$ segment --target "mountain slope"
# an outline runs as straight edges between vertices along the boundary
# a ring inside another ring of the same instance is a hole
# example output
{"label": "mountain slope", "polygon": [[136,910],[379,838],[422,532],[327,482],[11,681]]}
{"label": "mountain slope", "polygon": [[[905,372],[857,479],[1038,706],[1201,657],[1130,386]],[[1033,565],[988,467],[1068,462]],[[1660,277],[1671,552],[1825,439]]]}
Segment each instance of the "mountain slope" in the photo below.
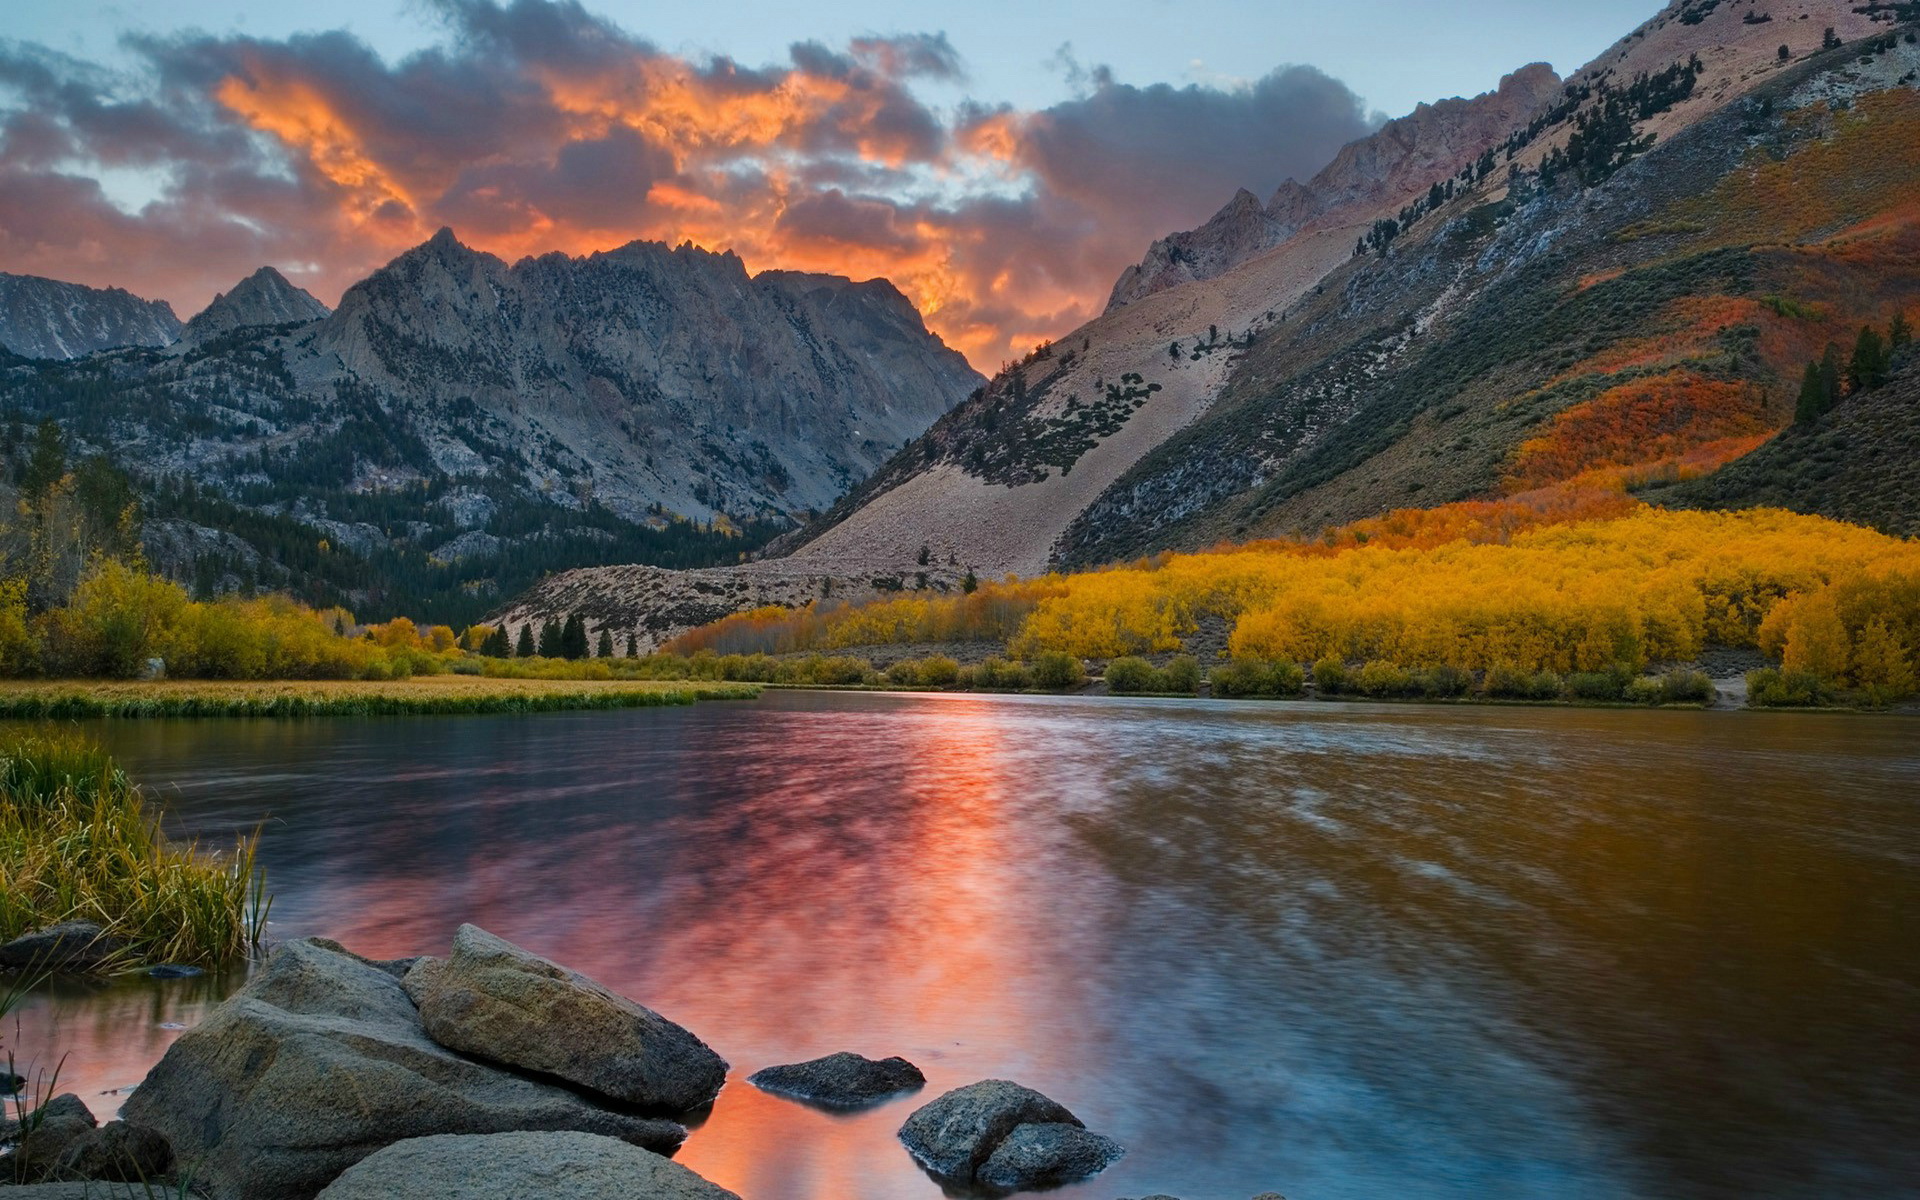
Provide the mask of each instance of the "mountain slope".
{"label": "mountain slope", "polygon": [[0,348],[29,359],[72,359],[104,349],[123,346],[164,346],[178,337],[182,326],[166,301],[147,301],[118,288],[100,289],[38,277],[0,273]]}
{"label": "mountain slope", "polygon": [[327,307],[304,290],[293,285],[271,266],[263,266],[226,293],[216,295],[207,307],[187,322],[180,339],[183,347],[194,348],[240,329],[305,323],[325,318],[331,312]]}
{"label": "mountain slope", "polygon": [[[1575,236],[1599,276],[1690,249],[1686,237],[1642,238],[1628,251],[1608,238],[1734,173],[1765,125],[1780,146],[1795,140],[1788,113],[1829,112],[1845,96],[1905,87],[1907,43],[1883,35],[1827,53],[1819,45],[1828,25],[1843,39],[1888,29],[1883,17],[1835,0],[1805,4],[1792,32],[1748,22],[1752,6],[1679,0],[1561,88],[1557,100],[1521,120],[1534,86],[1510,81],[1507,101],[1462,102],[1447,111],[1497,108],[1516,122],[1509,130],[1467,121],[1486,144],[1437,141],[1447,152],[1415,161],[1458,172],[1434,179],[1392,165],[1408,145],[1377,134],[1342,154],[1351,177],[1399,181],[1376,203],[1335,209],[1340,225],[1310,228],[1211,277],[1144,292],[999,377],[817,522],[773,547],[812,561],[868,550],[902,556],[923,543],[991,574],[1102,562],[1148,550],[1270,531],[1312,530],[1413,504],[1501,493],[1508,455],[1604,371],[1517,412],[1502,409],[1469,439],[1427,437],[1380,461],[1380,478],[1346,476],[1359,465],[1392,450],[1424,407],[1422,386],[1463,387],[1449,372],[1475,370],[1472,392],[1491,404],[1529,394],[1586,356],[1578,351],[1593,332],[1565,324],[1565,345],[1535,345],[1527,362],[1444,363],[1431,346],[1451,344],[1469,316],[1489,347],[1553,314],[1580,276],[1564,277],[1561,237]],[[1671,304],[1693,291],[1758,301],[1742,288],[1717,288],[1701,281],[1643,279],[1597,294],[1609,304],[1645,283]],[[1605,328],[1615,341],[1631,337],[1638,322],[1675,322],[1674,313],[1631,303]],[[1726,419],[1750,437],[1782,418],[1760,404]],[[1763,87],[1778,90],[1782,113],[1747,115],[1742,98]],[[1243,195],[1227,211],[1249,221],[1272,214]],[[1715,135],[1676,147],[1696,125],[1725,118]],[[1516,282],[1533,288],[1527,305],[1500,301]],[[1431,470],[1458,455],[1472,460],[1459,470]],[[1253,234],[1221,242],[1244,249],[1260,242]],[[1788,96],[1794,79],[1813,91]],[[1422,362],[1440,374],[1407,373]]]}
{"label": "mountain slope", "polygon": [[309,311],[278,275],[258,274],[210,308],[199,343],[165,351],[125,349],[68,363],[0,363],[0,405],[29,420],[55,417],[84,452],[103,450],[147,484],[154,560],[203,587],[280,586],[373,616],[396,612],[456,623],[471,619],[551,570],[615,561],[690,567],[731,561],[845,490],[981,382],[890,283],[781,272],[749,277],[736,256],[643,243],[575,260],[558,254],[509,265],[440,233],[350,289],[332,315],[299,324],[272,319]]}

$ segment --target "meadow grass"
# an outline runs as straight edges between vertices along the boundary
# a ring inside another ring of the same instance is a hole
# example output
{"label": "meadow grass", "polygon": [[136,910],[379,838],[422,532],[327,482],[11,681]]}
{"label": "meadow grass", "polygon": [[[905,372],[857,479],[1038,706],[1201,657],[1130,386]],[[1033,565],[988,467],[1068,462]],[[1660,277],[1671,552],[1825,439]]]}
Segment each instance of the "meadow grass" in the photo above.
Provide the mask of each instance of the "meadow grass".
{"label": "meadow grass", "polygon": [[91,920],[124,946],[123,961],[211,964],[245,954],[258,944],[270,903],[256,862],[257,834],[237,838],[230,850],[218,852],[165,836],[160,815],[110,756],[86,739],[67,733],[29,733],[0,742],[0,939],[67,921]]}
{"label": "meadow grass", "polygon": [[39,720],[93,718],[377,716],[394,715],[443,715],[616,709],[691,704],[699,701],[753,699],[759,692],[753,685],[723,683],[489,678],[459,675],[436,675],[386,681],[0,681],[0,718]]}

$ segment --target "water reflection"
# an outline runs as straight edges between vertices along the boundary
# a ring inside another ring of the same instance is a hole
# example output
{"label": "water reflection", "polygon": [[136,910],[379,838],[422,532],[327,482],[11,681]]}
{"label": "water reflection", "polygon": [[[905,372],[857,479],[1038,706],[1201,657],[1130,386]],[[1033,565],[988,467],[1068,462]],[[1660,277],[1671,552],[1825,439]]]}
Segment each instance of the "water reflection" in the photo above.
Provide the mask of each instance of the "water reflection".
{"label": "water reflection", "polygon": [[[440,949],[466,919],[575,966],[691,1025],[734,1063],[735,1077],[681,1157],[750,1200],[938,1196],[891,1137],[913,1102],[837,1117],[763,1094],[739,1081],[758,1067],[847,1049],[914,1059],[937,1091],[986,1076],[1018,1078],[1056,1096],[1131,1149],[1118,1168],[1068,1195],[1490,1196],[1886,1195],[1920,1175],[1913,1004],[1920,974],[1909,915],[1920,900],[1920,753],[1915,722],[1660,714],[782,695],[752,706],[494,719],[109,725],[105,736],[143,779],[171,782],[179,821],[200,834],[249,828],[265,817],[278,935],[322,933],[381,957]],[[220,989],[206,980],[50,992],[25,1013],[14,1045],[58,1048],[84,1094],[131,1083]]]}

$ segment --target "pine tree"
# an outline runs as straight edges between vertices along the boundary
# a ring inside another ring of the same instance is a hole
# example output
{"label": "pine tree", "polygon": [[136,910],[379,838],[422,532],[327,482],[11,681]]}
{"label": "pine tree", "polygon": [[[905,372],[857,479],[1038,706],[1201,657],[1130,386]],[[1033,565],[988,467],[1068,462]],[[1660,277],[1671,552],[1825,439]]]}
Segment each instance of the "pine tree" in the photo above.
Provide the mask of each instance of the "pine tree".
{"label": "pine tree", "polygon": [[543,623],[539,637],[538,656],[549,658],[558,658],[564,656],[563,643],[563,627],[556,618],[550,617]]}
{"label": "pine tree", "polygon": [[1848,381],[1854,391],[1872,390],[1885,385],[1889,372],[1889,357],[1885,343],[1878,332],[1870,327],[1862,327],[1847,370]]}
{"label": "pine tree", "polygon": [[970,566],[962,582],[963,591],[968,594],[974,593],[979,585],[979,580],[974,570]]}
{"label": "pine tree", "polygon": [[588,656],[589,644],[583,617],[577,613],[572,613],[568,618],[562,630],[560,652],[561,656],[574,660],[584,659]]}
{"label": "pine tree", "polygon": [[603,627],[600,633],[596,649],[596,656],[605,659],[614,657],[614,647],[611,633],[607,628]]}
{"label": "pine tree", "polygon": [[1913,342],[1913,331],[1904,312],[1897,312],[1893,318],[1888,332],[1888,346],[1890,354],[1899,352]]}
{"label": "pine tree", "polygon": [[1838,401],[1841,395],[1842,374],[1838,347],[1834,343],[1829,343],[1819,365],[1823,397],[1822,412],[1830,411]]}
{"label": "pine tree", "polygon": [[1820,363],[1807,363],[1807,374],[1801,378],[1801,396],[1793,408],[1793,421],[1805,424],[1820,419],[1820,413],[1826,412],[1826,388],[1820,384]]}
{"label": "pine tree", "polygon": [[529,622],[521,626],[515,651],[515,657],[527,658],[535,656],[536,652],[532,623]]}
{"label": "pine tree", "polygon": [[631,631],[627,634],[625,657],[630,658],[638,658],[637,639],[635,633]]}

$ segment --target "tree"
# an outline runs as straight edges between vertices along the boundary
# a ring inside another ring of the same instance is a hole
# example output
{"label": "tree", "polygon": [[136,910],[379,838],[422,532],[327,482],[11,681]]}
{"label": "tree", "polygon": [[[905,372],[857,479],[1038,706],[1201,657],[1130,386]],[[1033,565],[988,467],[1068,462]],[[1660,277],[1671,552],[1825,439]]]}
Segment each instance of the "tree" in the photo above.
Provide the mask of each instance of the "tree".
{"label": "tree", "polygon": [[638,657],[637,639],[635,632],[630,631],[627,637],[626,642],[625,657],[630,658],[634,658]]}
{"label": "tree", "polygon": [[1831,409],[1841,396],[1842,377],[1838,347],[1834,343],[1829,343],[1819,364],[1819,368],[1823,392],[1826,398],[1824,411]]}
{"label": "tree", "polygon": [[917,561],[920,566],[924,566],[928,565],[931,559],[931,550],[929,545],[923,543],[919,550],[918,554]]}
{"label": "tree", "polygon": [[1831,50],[1840,47],[1843,43],[1841,39],[1837,37],[1834,27],[1826,27],[1823,37],[1823,50]]}
{"label": "tree", "polygon": [[1791,59],[1791,53],[1790,49],[1787,45],[1783,44],[1777,50],[1778,58],[1783,62]]}
{"label": "tree", "polygon": [[1170,344],[1169,350],[1170,358],[1177,362],[1180,357],[1180,343],[1176,341]]}
{"label": "tree", "polygon": [[563,657],[574,660],[585,659],[589,652],[589,642],[583,617],[578,612],[569,615],[562,631],[560,653]]}
{"label": "tree", "polygon": [[1913,342],[1913,331],[1904,312],[1897,312],[1891,321],[1888,337],[1888,346],[1890,354],[1899,352]]}
{"label": "tree", "polygon": [[603,627],[600,633],[596,649],[596,656],[604,659],[614,657],[614,646],[610,630]]}
{"label": "tree", "polygon": [[1821,369],[1818,363],[1809,362],[1806,367],[1796,406],[1795,423],[1809,423],[1815,421],[1831,407],[1823,381]]}
{"label": "tree", "polygon": [[64,477],[66,469],[66,442],[60,426],[48,417],[37,428],[34,443],[20,480],[21,490],[31,503],[36,502]]}
{"label": "tree", "polygon": [[975,572],[970,566],[962,582],[962,588],[965,593],[972,594],[978,589],[979,581]]}
{"label": "tree", "polygon": [[1889,354],[1881,335],[1871,327],[1862,327],[1847,370],[1848,381],[1854,391],[1872,390],[1882,386],[1887,382],[1890,367]]}
{"label": "tree", "polygon": [[517,643],[514,653],[516,657],[526,658],[535,656],[537,652],[534,638],[532,622],[522,625],[518,636]]}
{"label": "tree", "polygon": [[563,627],[557,618],[550,617],[542,624],[538,644],[538,656],[549,658],[563,657]]}

